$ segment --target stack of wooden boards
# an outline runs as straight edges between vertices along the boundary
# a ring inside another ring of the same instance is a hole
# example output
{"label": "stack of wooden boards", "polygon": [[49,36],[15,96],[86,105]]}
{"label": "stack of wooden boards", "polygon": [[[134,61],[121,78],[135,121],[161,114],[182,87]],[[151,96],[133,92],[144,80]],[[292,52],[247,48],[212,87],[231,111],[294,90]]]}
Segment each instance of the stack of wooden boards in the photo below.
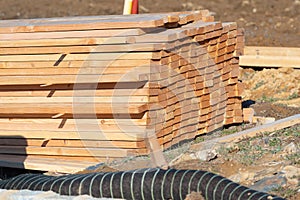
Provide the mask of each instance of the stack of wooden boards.
{"label": "stack of wooden boards", "polygon": [[210,132],[229,124],[242,122],[241,89],[238,79],[239,68],[238,57],[243,51],[244,44],[243,31],[238,29],[236,23],[217,23],[207,10],[189,12],[149,14],[122,16],[97,16],[33,19],[0,21],[0,165],[51,171],[70,172],[80,170],[85,167],[102,161],[134,155],[143,155],[149,152],[145,139],[154,135],[163,151],[183,141],[192,139],[201,134]]}

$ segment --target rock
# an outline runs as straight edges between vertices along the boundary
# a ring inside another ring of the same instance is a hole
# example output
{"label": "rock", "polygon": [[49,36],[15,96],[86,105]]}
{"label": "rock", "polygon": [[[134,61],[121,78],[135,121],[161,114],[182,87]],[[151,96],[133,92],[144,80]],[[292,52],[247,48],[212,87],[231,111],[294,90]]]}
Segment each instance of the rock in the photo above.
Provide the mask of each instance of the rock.
{"label": "rock", "polygon": [[214,149],[205,149],[207,150],[202,150],[195,153],[194,155],[195,155],[197,159],[199,159],[203,161],[208,161],[212,160],[218,156],[216,155],[218,155],[216,150]]}
{"label": "rock", "polygon": [[243,0],[242,2],[242,6],[249,6],[250,4],[249,0]]}
{"label": "rock", "polygon": [[294,69],[289,67],[281,67],[283,68],[279,68],[278,70],[280,73],[289,74],[293,73],[294,71]]}
{"label": "rock", "polygon": [[182,154],[179,156],[175,158],[171,161],[170,160],[169,166],[173,166],[179,164],[179,163],[188,162],[190,160],[192,160],[197,159],[195,155],[193,153],[191,154]]}
{"label": "rock", "polygon": [[254,172],[244,171],[239,171],[238,173],[230,176],[229,179],[235,182],[236,182],[240,183],[245,182],[249,180],[252,180],[254,178],[255,174]]}
{"label": "rock", "polygon": [[281,172],[285,174],[285,176],[287,179],[288,184],[290,184],[296,186],[300,184],[299,175],[300,177],[300,168],[293,166],[287,166],[283,167],[283,168]]}
{"label": "rock", "polygon": [[277,188],[281,187],[287,184],[287,178],[281,173],[278,174],[270,177],[268,177],[264,178],[258,181],[251,186],[249,187],[252,189],[264,192],[269,192],[274,189]]}
{"label": "rock", "polygon": [[283,148],[283,152],[287,154],[292,154],[296,153],[300,151],[296,144],[293,142],[292,142]]}
{"label": "rock", "polygon": [[192,192],[192,193],[187,195],[185,199],[186,200],[205,200],[201,193]]}
{"label": "rock", "polygon": [[273,117],[268,117],[254,116],[253,119],[253,123],[257,123],[255,124],[259,125],[267,124],[275,122],[275,118]]}

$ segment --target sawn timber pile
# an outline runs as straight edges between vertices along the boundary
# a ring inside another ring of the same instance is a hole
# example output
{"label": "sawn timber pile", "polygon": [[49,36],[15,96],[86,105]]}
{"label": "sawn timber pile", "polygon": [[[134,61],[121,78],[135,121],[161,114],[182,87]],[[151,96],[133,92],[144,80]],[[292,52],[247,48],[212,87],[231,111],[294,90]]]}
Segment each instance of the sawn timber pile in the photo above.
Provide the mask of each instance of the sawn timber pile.
{"label": "sawn timber pile", "polygon": [[155,136],[161,149],[165,150],[185,140],[192,140],[198,135],[210,132],[229,124],[242,122],[241,93],[241,85],[238,81],[239,65],[238,56],[242,54],[244,46],[243,31],[237,28],[236,23],[217,23],[207,10],[192,12],[149,14],[123,16],[97,16],[12,20],[4,20],[0,22],[0,154],[1,166],[65,172],[78,171],[90,165],[103,161],[149,153],[147,138]]}

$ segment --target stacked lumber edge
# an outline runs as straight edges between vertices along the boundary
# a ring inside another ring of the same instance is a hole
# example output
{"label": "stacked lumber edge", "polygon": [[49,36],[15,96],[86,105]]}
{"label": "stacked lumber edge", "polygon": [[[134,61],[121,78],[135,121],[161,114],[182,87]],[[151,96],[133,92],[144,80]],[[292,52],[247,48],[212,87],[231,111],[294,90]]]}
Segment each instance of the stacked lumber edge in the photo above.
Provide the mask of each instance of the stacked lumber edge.
{"label": "stacked lumber edge", "polygon": [[241,103],[241,86],[238,80],[239,68],[239,56],[243,53],[244,43],[243,31],[237,28],[236,23],[217,23],[207,10],[190,12],[149,14],[122,16],[93,16],[37,19],[11,20],[0,21],[0,165],[49,171],[72,172],[100,162],[130,156],[147,155],[150,150],[147,144],[147,138],[154,137],[158,141],[160,150],[165,150],[185,140],[191,140],[199,135],[213,131],[225,125],[243,122]]}

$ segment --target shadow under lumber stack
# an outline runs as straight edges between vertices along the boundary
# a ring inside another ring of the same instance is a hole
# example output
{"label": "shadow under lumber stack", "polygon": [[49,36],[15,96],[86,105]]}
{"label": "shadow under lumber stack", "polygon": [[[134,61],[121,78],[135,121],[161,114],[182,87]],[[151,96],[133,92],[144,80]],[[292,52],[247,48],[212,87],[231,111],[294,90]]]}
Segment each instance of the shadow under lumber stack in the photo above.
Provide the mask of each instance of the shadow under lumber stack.
{"label": "shadow under lumber stack", "polygon": [[238,81],[239,65],[238,56],[242,54],[244,46],[243,31],[238,29],[236,23],[217,23],[207,10],[193,12],[147,14],[122,16],[91,16],[39,19],[10,20],[0,21],[0,162],[1,166],[65,172],[75,172],[100,162],[129,156],[149,154],[146,138],[155,136],[161,149],[165,150],[185,140],[191,140],[199,135],[213,131],[225,125],[243,122],[241,103],[241,86]]}

